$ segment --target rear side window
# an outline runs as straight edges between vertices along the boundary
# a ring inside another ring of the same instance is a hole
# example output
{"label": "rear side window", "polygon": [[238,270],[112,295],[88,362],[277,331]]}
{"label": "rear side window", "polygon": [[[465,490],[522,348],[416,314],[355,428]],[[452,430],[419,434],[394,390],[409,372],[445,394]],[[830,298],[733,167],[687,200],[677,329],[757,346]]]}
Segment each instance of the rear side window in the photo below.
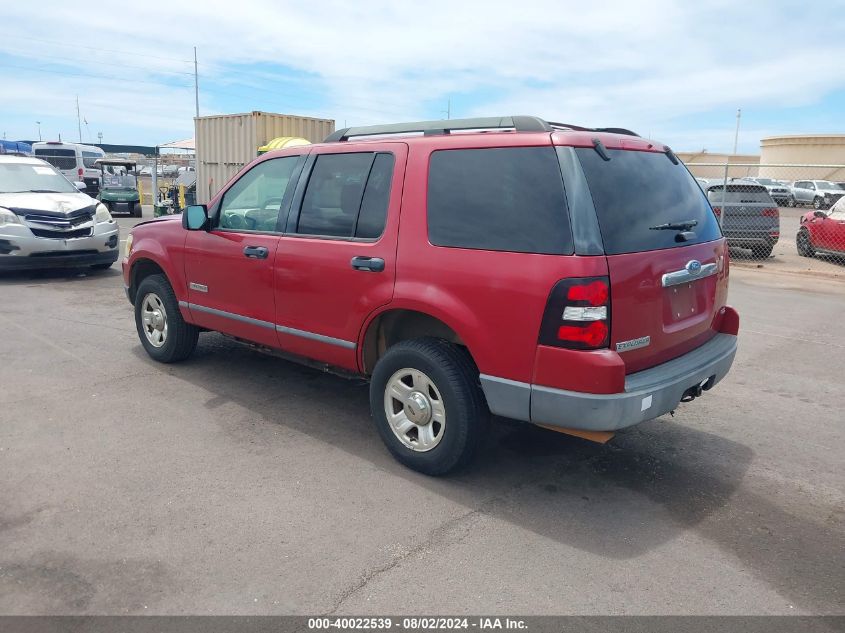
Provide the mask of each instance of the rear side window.
{"label": "rear side window", "polygon": [[67,170],[76,169],[76,155],[75,150],[69,149],[63,149],[39,148],[34,151],[35,156],[46,161],[58,169],[62,169]]}
{"label": "rear side window", "polygon": [[[622,150],[606,150],[610,160],[606,161],[592,148],[577,148],[576,152],[581,164],[593,199],[606,253],[617,254],[680,247],[715,240],[722,236],[713,212],[700,187],[682,164],[675,164],[663,153]],[[674,240],[679,231],[651,228],[666,224],[694,222],[695,238],[682,242]]]}
{"label": "rear side window", "polygon": [[553,147],[436,150],[430,158],[428,189],[428,226],[429,240],[433,245],[474,249],[549,254],[572,254],[573,245],[560,168]]}

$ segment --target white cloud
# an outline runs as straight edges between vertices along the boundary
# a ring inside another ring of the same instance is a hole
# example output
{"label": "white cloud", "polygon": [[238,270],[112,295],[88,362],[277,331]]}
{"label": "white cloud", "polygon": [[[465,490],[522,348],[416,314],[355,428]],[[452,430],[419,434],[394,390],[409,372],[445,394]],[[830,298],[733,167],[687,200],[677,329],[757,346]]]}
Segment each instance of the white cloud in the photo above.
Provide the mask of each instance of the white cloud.
{"label": "white cloud", "polygon": [[[85,12],[65,3],[51,2],[3,7],[6,39],[0,42],[0,50],[28,57],[27,64],[68,60],[75,72],[124,77],[138,82],[167,80],[185,86],[168,92],[149,84],[34,73],[24,77],[15,72],[16,99],[0,103],[2,114],[66,110],[76,93],[114,136],[129,127],[148,141],[190,134],[193,105],[189,64],[162,58],[189,59],[193,43],[199,48],[204,112],[237,96],[240,82],[265,87],[282,111],[327,116],[357,124],[438,115],[450,94],[455,102],[472,101],[476,105],[455,115],[530,113],[587,125],[620,125],[658,134],[683,134],[675,120],[712,109],[779,105],[799,106],[845,86],[845,44],[843,11],[826,12],[826,37],[793,39],[795,7],[765,2],[610,1],[597,3],[540,1],[441,2],[294,2],[209,0],[200,4],[150,1]],[[302,112],[305,100],[297,84],[273,78],[272,64],[281,64],[306,74],[303,87],[322,96],[325,106],[319,111]],[[87,49],[72,50],[46,42],[14,38],[16,32],[54,41],[65,35],[89,47],[136,51],[133,56],[106,54]],[[260,72],[231,71],[261,63]],[[242,99],[237,110],[251,110],[254,106]]]}

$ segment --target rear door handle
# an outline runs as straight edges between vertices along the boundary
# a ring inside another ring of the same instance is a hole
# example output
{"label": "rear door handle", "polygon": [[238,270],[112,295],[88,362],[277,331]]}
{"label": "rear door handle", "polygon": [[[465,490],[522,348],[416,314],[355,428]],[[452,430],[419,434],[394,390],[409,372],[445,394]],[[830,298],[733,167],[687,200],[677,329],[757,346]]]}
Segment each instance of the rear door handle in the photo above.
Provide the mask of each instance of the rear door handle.
{"label": "rear door handle", "polygon": [[384,259],[364,256],[356,256],[351,259],[351,265],[353,269],[357,270],[373,272],[382,272],[385,268],[385,264]]}
{"label": "rear door handle", "polygon": [[261,246],[248,246],[243,249],[243,253],[246,257],[250,258],[261,259],[266,259],[269,254],[269,249],[265,247]]}

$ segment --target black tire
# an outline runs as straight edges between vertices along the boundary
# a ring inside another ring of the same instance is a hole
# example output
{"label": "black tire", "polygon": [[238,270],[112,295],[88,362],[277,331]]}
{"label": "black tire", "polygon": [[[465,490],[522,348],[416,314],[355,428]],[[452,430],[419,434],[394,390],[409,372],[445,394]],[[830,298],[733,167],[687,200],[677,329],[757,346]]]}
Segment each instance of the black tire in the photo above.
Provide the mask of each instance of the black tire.
{"label": "black tire", "polygon": [[136,202],[131,202],[129,208],[129,212],[131,217],[142,218],[142,207],[140,203]]}
{"label": "black tire", "polygon": [[801,228],[796,237],[796,243],[798,254],[804,257],[814,257],[815,253],[809,233],[806,228]]}
{"label": "black tire", "polygon": [[[140,340],[146,351],[154,360],[164,363],[180,362],[190,356],[196,346],[199,332],[198,328],[184,321],[178,306],[178,302],[171,286],[164,275],[152,275],[145,278],[139,285],[135,300],[135,316],[136,328]],[[156,296],[164,306],[166,313],[167,333],[162,345],[157,347],[148,339],[142,314],[145,298],[150,295]]]}
{"label": "black tire", "polygon": [[773,245],[763,245],[759,246],[753,246],[751,250],[754,259],[766,259],[771,256],[773,249]]}
{"label": "black tire", "polygon": [[105,270],[111,268],[114,262],[110,262],[106,263],[102,263],[93,265],[90,267],[94,270]]}
{"label": "black tire", "polygon": [[813,201],[813,208],[817,210],[820,210],[824,208],[823,200],[819,197],[815,197]]}
{"label": "black tire", "polygon": [[786,206],[792,208],[796,207],[796,202],[794,198],[795,197],[789,197],[786,202]]}
{"label": "black tire", "polygon": [[[469,354],[463,349],[444,340],[426,337],[401,342],[389,348],[376,365],[370,384],[370,402],[372,414],[379,434],[388,449],[399,462],[412,469],[428,475],[442,475],[465,467],[472,461],[485,437],[490,415],[479,381],[479,373]],[[411,449],[400,441],[388,421],[385,409],[385,391],[391,378],[402,369],[420,370],[429,378],[441,396],[446,420],[439,443],[430,450],[422,452]]]}

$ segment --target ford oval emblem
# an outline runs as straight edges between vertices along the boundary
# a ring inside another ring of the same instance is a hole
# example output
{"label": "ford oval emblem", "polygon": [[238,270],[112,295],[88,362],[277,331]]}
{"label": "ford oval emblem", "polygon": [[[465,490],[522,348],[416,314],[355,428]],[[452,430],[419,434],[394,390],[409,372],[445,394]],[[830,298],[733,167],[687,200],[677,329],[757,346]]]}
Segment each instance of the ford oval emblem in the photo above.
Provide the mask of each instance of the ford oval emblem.
{"label": "ford oval emblem", "polygon": [[701,272],[702,264],[697,260],[690,260],[685,267],[686,271],[691,275],[697,275]]}

